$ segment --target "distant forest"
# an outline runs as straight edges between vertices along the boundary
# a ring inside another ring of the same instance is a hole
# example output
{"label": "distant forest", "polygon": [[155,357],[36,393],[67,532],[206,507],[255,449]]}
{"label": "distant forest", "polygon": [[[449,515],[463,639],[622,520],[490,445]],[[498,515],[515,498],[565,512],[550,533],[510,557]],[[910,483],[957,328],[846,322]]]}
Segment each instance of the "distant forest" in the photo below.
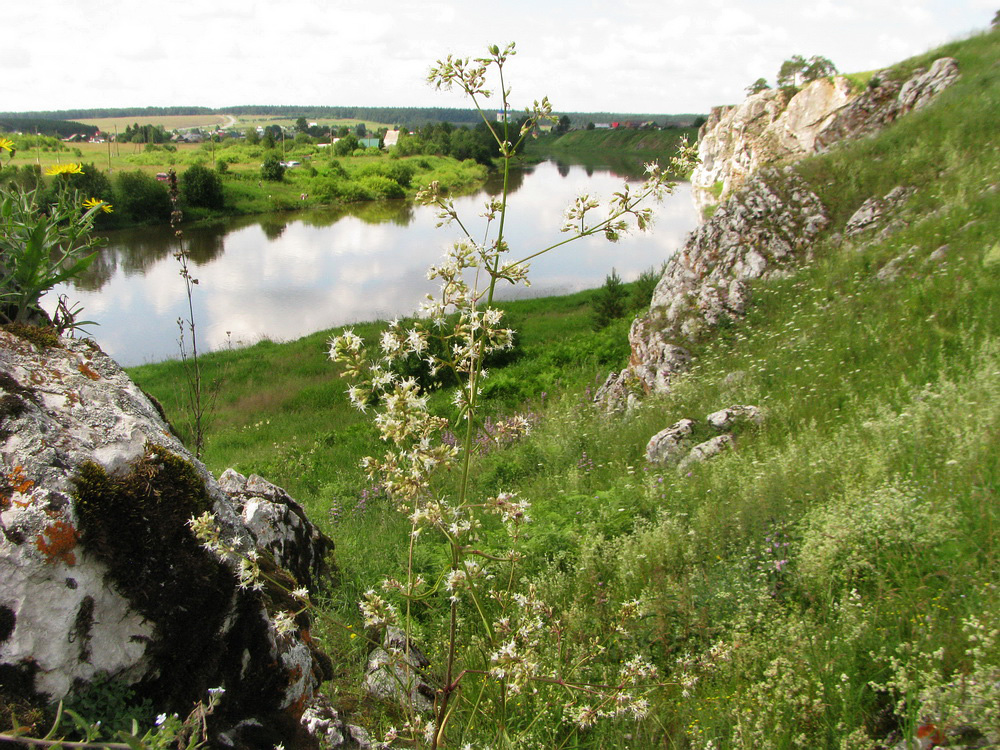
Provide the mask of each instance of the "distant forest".
{"label": "distant forest", "polygon": [[[449,122],[458,125],[479,123],[479,114],[473,109],[400,107],[291,106],[287,105],[248,105],[221,108],[195,107],[188,106],[78,109],[16,113],[0,113],[0,129],[16,120],[17,129],[33,131],[37,124],[40,132],[53,130],[52,121],[67,121],[99,118],[169,116],[211,114],[246,115],[265,115],[293,118],[331,118],[375,122],[414,127],[428,123]],[[690,125],[699,115],[679,114],[614,113],[600,112],[589,113],[559,112],[568,116],[573,127],[582,127],[588,123],[633,122],[655,122],[662,126],[684,127]],[[78,128],[62,135],[67,136],[89,126],[71,123]],[[41,124],[49,123],[44,129]]]}
{"label": "distant forest", "polygon": [[65,138],[78,134],[91,137],[99,130],[94,126],[75,122],[62,118],[56,119],[54,114],[50,115],[43,113],[28,113],[23,115],[14,113],[0,113],[0,132],[19,132],[44,135]]}

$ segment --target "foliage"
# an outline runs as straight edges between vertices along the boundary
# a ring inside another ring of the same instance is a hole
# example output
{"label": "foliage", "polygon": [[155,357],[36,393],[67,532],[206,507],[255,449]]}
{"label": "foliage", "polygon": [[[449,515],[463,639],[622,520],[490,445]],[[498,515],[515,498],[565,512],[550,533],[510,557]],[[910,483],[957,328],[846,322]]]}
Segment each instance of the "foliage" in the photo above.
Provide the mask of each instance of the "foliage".
{"label": "foliage", "polygon": [[770,87],[765,78],[761,77],[745,88],[745,90],[748,96],[753,95],[765,90],[770,89]]}
{"label": "foliage", "polygon": [[0,300],[0,317],[8,322],[17,323],[44,321],[48,319],[39,305],[40,298],[56,285],[81,273],[90,265],[101,242],[90,235],[97,214],[111,207],[98,199],[87,207],[79,193],[67,190],[61,191],[54,202],[43,206],[36,191],[25,191],[16,187],[0,186]]}
{"label": "foliage", "polygon": [[603,328],[613,320],[624,316],[628,294],[620,278],[613,268],[611,274],[607,275],[604,284],[600,289],[594,303],[593,324],[596,331]]}
{"label": "foliage", "polygon": [[261,179],[274,182],[279,182],[284,178],[285,168],[281,163],[279,158],[275,154],[270,154],[265,159],[261,165],[260,172]]}
{"label": "foliage", "polygon": [[633,285],[629,295],[629,309],[637,311],[644,310],[649,308],[655,289],[664,273],[665,263],[658,269],[651,267],[642,271]]}
{"label": "foliage", "polygon": [[820,56],[813,56],[807,60],[800,55],[794,55],[782,63],[777,75],[777,86],[784,88],[796,88],[815,80],[836,74],[837,70],[834,64],[827,58]]}
{"label": "foliage", "polygon": [[186,204],[193,207],[200,207],[216,209],[222,209],[224,202],[222,180],[219,173],[201,165],[193,165],[182,173],[180,179],[181,196]]}
{"label": "foliage", "polygon": [[[549,648],[563,637],[562,622],[531,586],[516,589],[518,542],[530,503],[502,490],[493,497],[476,497],[469,479],[470,459],[479,450],[473,427],[479,423],[485,355],[512,347],[512,331],[501,327],[502,312],[492,305],[497,281],[525,282],[527,261],[577,238],[599,234],[612,241],[629,228],[628,218],[641,230],[649,224],[650,210],[638,206],[647,199],[662,196],[672,188],[655,165],[649,166],[649,180],[634,194],[628,184],[612,198],[606,218],[593,218],[599,202],[582,195],[566,213],[567,240],[510,261],[504,237],[509,163],[540,120],[551,119],[551,109],[544,99],[512,134],[508,119],[494,126],[484,115],[484,127],[494,138],[503,162],[504,191],[486,204],[484,239],[473,238],[450,201],[431,188],[423,199],[438,207],[442,223],[454,223],[463,233],[442,264],[431,269],[430,278],[441,278],[441,296],[425,304],[426,323],[419,320],[406,328],[394,320],[380,338],[380,358],[368,359],[363,340],[351,330],[331,341],[330,354],[354,381],[348,396],[361,411],[376,403],[376,423],[383,439],[396,449],[382,457],[364,459],[369,474],[413,524],[406,581],[388,580],[383,587],[399,604],[369,590],[361,606],[367,627],[400,623],[409,637],[415,627],[413,608],[423,602],[437,609],[450,634],[437,646],[444,654],[444,676],[437,690],[433,723],[409,709],[405,727],[386,736],[435,748],[444,743],[449,718],[460,705],[469,681],[479,683],[467,690],[478,698],[462,726],[453,731],[463,738],[480,714],[509,717],[492,733],[494,741],[517,744],[532,736],[533,721],[507,712],[507,696],[541,695],[529,702],[539,718],[552,710],[563,714],[567,728],[545,727],[536,738],[569,737],[603,718],[645,714],[646,704],[642,696],[654,672],[641,657],[632,658],[614,674],[581,668],[595,656],[588,648]],[[481,110],[490,95],[483,82],[491,67],[500,81],[501,111],[506,112],[509,90],[503,83],[503,65],[514,52],[512,44],[503,50],[494,46],[486,59],[447,58],[431,71],[430,80],[439,87],[459,87]],[[416,378],[396,376],[386,365],[416,355],[428,360],[431,378],[439,371],[452,372],[459,382],[452,401],[459,414],[451,427],[465,439],[451,441],[441,436],[451,422],[430,413]],[[508,543],[484,553],[471,550],[476,531],[494,514],[510,535]],[[440,493],[433,487],[439,470],[452,467],[462,471],[453,493]],[[434,549],[445,551],[442,571],[427,574],[445,584],[440,596],[425,586],[424,568],[439,558]],[[638,612],[638,602],[628,602],[616,620],[616,631]],[[515,438],[530,426],[523,416],[503,423]],[[415,544],[421,534],[437,539],[438,548]],[[474,270],[480,281],[469,287],[466,270]],[[610,634],[598,648],[614,640]]]}
{"label": "foliage", "polygon": [[171,205],[166,187],[150,175],[140,170],[118,172],[113,179],[115,209],[129,221],[136,223],[164,223],[169,220]]}
{"label": "foliage", "polygon": [[120,142],[131,142],[147,144],[159,144],[169,142],[170,136],[162,125],[140,125],[134,122],[133,125],[126,127],[125,131],[118,134],[117,139]]}
{"label": "foliage", "polygon": [[[997,742],[996,691],[1000,681],[997,491],[1000,486],[1000,336],[998,218],[995,64],[1000,37],[976,36],[906,63],[912,69],[943,55],[956,56],[964,75],[936,104],[900,119],[892,128],[796,165],[832,215],[833,224],[791,276],[753,281],[746,315],[696,346],[693,369],[672,381],[672,391],[617,419],[595,409],[589,397],[611,367],[620,368],[628,355],[624,320],[596,334],[587,331],[593,293],[504,304],[522,331],[523,356],[507,368],[493,369],[482,385],[514,400],[478,402],[494,418],[536,413],[530,433],[500,449],[475,454],[468,467],[478,498],[511,491],[532,499],[532,523],[523,527],[517,572],[557,611],[578,643],[606,632],[615,603],[635,596],[646,606],[632,641],[660,670],[647,717],[538,741],[539,746],[650,747],[866,748],[902,744],[930,721],[942,729],[969,728],[967,745]],[[344,410],[342,393],[321,375],[321,334],[281,345],[265,341],[243,352],[220,352],[212,366],[233,365],[240,380],[224,395],[227,431],[206,457],[210,465],[255,467],[281,443],[309,455],[282,477],[343,549],[365,549],[365,555],[341,554],[342,584],[328,605],[354,628],[332,628],[325,638],[348,660],[366,657],[355,601],[406,566],[412,525],[357,475],[354,457],[385,452],[377,433]],[[764,424],[738,434],[738,450],[682,472],[644,462],[648,437],[682,417],[696,418],[737,402],[758,404],[767,412]],[[847,219],[867,198],[881,196],[900,183],[918,187],[895,234],[840,242]],[[540,713],[540,697],[522,692],[487,721],[465,721],[472,709],[460,703],[446,731],[467,733],[454,744],[489,742],[501,723],[511,734]],[[432,647],[448,636],[447,604],[434,594],[412,604],[412,625]],[[144,384],[169,402],[173,371],[168,364],[140,368]],[[473,548],[485,552],[507,549],[505,526],[487,518]],[[416,561],[433,571],[447,549],[426,543],[430,529],[418,538]],[[371,348],[381,340],[385,325],[360,324],[352,328]],[[599,343],[617,364],[575,366]],[[561,715],[541,715],[531,731],[559,733]],[[877,271],[898,257],[900,274],[892,283],[878,279]],[[612,672],[624,655],[612,648],[594,663]],[[443,414],[451,391],[429,395],[431,412]],[[389,708],[372,723],[399,726],[400,716]],[[458,482],[454,471],[438,480],[442,496]],[[314,492],[296,475],[305,466]],[[435,664],[446,664],[447,652],[434,650]],[[487,424],[474,424],[474,440]]]}

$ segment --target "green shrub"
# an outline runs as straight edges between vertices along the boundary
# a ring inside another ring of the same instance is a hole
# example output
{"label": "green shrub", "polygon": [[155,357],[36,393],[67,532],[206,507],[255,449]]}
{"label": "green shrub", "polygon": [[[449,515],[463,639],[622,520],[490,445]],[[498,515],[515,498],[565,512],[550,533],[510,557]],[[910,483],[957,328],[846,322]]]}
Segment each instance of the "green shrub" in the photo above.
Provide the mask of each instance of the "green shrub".
{"label": "green shrub", "polygon": [[261,166],[260,173],[261,179],[269,181],[273,181],[277,182],[282,180],[285,172],[285,168],[281,163],[277,156],[272,154],[266,157]]}
{"label": "green shrub", "polygon": [[137,223],[163,223],[168,221],[172,208],[167,189],[164,185],[148,174],[139,170],[118,173],[114,180],[114,209],[128,220]]}
{"label": "green shrub", "polygon": [[216,209],[222,209],[224,202],[222,184],[222,180],[219,174],[201,165],[196,164],[183,172],[180,177],[180,189],[183,200],[188,206]]}
{"label": "green shrub", "polygon": [[604,328],[613,320],[624,316],[628,294],[621,279],[613,268],[611,274],[607,276],[603,285],[594,300],[593,324],[595,331]]}
{"label": "green shrub", "polygon": [[405,198],[405,192],[400,184],[389,178],[376,174],[363,177],[358,181],[370,196],[375,200],[386,199],[400,199]]}

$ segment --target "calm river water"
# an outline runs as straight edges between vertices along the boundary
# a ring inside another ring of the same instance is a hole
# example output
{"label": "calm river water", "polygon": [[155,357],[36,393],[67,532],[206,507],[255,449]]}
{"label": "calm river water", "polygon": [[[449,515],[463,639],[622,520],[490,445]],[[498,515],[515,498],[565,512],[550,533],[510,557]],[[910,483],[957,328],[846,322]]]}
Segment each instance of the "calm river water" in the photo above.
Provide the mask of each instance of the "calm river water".
{"label": "calm river water", "polygon": [[[434,210],[401,202],[385,202],[336,211],[316,210],[243,218],[183,230],[193,263],[195,312],[201,350],[253,343],[261,339],[286,340],[342,324],[412,314],[435,285],[426,279],[426,268],[437,262],[458,235],[453,227],[438,228]],[[178,241],[167,226],[115,232],[84,278],[52,291],[42,300],[51,311],[61,292],[84,305],[82,317],[100,324],[88,329],[105,351],[126,367],[178,356],[178,317],[187,314],[185,289],[174,254]],[[613,267],[625,281],[635,279],[642,270],[659,265],[678,249],[698,220],[687,183],[683,183],[657,210],[653,231],[624,238],[615,245],[595,237],[568,245],[531,262],[532,288],[502,289],[502,297],[564,293],[600,286]],[[623,178],[608,170],[545,163],[519,173],[510,199],[506,231],[513,255],[520,258],[566,237],[559,232],[565,208],[582,192],[606,198],[620,186]],[[455,199],[465,226],[483,226],[479,216],[488,193],[495,193],[498,186],[488,185],[478,194]]]}

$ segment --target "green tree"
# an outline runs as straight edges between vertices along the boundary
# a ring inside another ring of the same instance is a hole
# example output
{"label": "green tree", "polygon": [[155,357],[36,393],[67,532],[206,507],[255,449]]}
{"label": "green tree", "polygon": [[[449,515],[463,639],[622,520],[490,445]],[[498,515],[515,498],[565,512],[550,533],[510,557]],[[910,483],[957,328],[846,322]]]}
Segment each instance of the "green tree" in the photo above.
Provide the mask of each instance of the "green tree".
{"label": "green tree", "polygon": [[298,133],[306,133],[308,130],[308,125],[307,121],[305,117],[299,117],[296,121],[295,128]]}
{"label": "green tree", "polygon": [[118,173],[114,180],[114,209],[128,220],[139,223],[162,223],[169,220],[172,208],[168,192],[164,185],[148,174],[139,170]]}
{"label": "green tree", "polygon": [[347,136],[342,137],[334,144],[333,149],[336,156],[349,156],[354,150],[358,148],[360,144],[357,137],[351,134],[345,135]]}
{"label": "green tree", "polygon": [[222,181],[221,177],[217,172],[197,164],[188,168],[180,177],[180,190],[184,201],[188,206],[221,209],[224,203]]}
{"label": "green tree", "polygon": [[836,74],[837,70],[835,65],[828,58],[816,55],[807,60],[800,55],[794,55],[782,63],[777,76],[777,85],[783,88],[797,88],[819,78]]}
{"label": "green tree", "polygon": [[594,330],[598,330],[608,325],[612,320],[623,317],[625,313],[628,294],[621,279],[613,268],[611,274],[607,276],[604,284],[599,291],[594,302],[593,321]]}
{"label": "green tree", "polygon": [[837,74],[837,69],[833,62],[826,57],[818,56],[813,56],[808,61],[804,73],[804,81],[809,82],[823,77],[827,77]]}
{"label": "green tree", "polygon": [[557,123],[553,128],[553,132],[561,134],[568,132],[570,130],[571,120],[568,115],[563,114],[559,119]]}
{"label": "green tree", "polygon": [[246,141],[248,145],[254,146],[259,144],[261,140],[260,136],[256,129],[257,128],[250,127],[245,130]]}
{"label": "green tree", "polygon": [[274,181],[282,181],[285,169],[276,155],[271,154],[267,156],[262,164],[260,173],[263,180]]}
{"label": "green tree", "polygon": [[358,123],[355,129],[355,133],[358,138],[365,138],[367,131],[365,124],[362,122]]}
{"label": "green tree", "polygon": [[776,80],[779,87],[786,88],[792,88],[801,85],[802,80],[807,64],[806,60],[800,55],[795,55],[790,58],[783,61],[779,69]]}
{"label": "green tree", "polygon": [[744,89],[748,95],[753,95],[765,90],[770,89],[770,87],[765,78],[761,77]]}

